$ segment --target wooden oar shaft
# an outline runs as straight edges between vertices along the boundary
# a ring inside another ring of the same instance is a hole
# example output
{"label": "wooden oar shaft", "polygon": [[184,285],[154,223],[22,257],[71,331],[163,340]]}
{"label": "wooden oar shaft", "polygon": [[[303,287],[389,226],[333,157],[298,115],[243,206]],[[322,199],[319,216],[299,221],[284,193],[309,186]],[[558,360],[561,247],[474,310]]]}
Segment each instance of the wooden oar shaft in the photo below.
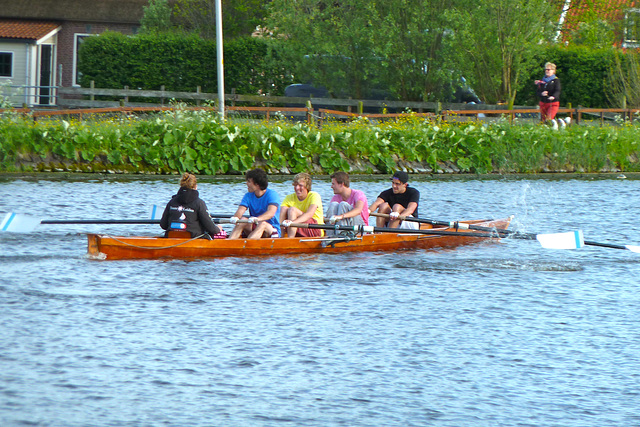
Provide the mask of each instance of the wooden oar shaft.
{"label": "wooden oar shaft", "polygon": [[[341,231],[366,232],[384,233],[407,234],[433,235],[452,236],[458,236],[482,238],[500,238],[505,236],[495,232],[489,232],[485,233],[477,232],[471,232],[451,231],[426,229],[422,230],[416,229],[406,229],[383,227],[361,226],[346,226],[319,224],[296,223],[292,223],[291,227],[302,228],[319,229]],[[534,237],[516,235],[515,238],[527,240],[534,240]]]}
{"label": "wooden oar shaft", "polygon": [[[484,227],[457,221],[449,221],[451,222],[428,219],[420,218],[409,216],[399,216],[399,219],[408,221],[433,225],[444,226],[452,228],[469,229],[474,229],[479,231],[483,231],[492,232],[497,231],[501,233],[513,233],[512,231],[505,229],[498,229],[490,227]],[[373,212],[369,215],[373,216],[386,218],[390,218],[390,214],[385,214]]]}

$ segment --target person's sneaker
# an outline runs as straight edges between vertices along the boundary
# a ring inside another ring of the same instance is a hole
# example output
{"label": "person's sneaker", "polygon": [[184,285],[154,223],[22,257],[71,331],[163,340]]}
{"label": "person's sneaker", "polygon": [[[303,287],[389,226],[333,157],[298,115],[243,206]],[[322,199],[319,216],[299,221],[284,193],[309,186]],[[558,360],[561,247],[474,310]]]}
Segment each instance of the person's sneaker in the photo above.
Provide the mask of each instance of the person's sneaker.
{"label": "person's sneaker", "polygon": [[563,128],[567,127],[566,126],[566,124],[564,120],[562,119],[558,119],[559,124],[560,122],[560,127]]}
{"label": "person's sneaker", "polygon": [[553,130],[558,130],[558,125],[556,120],[554,119],[552,119],[550,120],[551,124]]}
{"label": "person's sneaker", "polygon": [[571,118],[570,117],[566,117],[564,120],[567,126],[568,125],[569,125],[571,121]]}

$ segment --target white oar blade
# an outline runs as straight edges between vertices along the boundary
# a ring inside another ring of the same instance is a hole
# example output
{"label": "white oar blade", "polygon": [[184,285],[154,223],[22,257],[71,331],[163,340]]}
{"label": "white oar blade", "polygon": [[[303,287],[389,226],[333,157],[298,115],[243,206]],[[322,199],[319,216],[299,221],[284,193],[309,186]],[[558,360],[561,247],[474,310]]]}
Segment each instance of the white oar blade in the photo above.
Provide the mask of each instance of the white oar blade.
{"label": "white oar blade", "polygon": [[16,232],[27,233],[33,231],[40,222],[41,220],[38,218],[33,217],[19,214],[11,213],[7,213],[0,224],[0,230],[4,232]]}
{"label": "white oar blade", "polygon": [[640,246],[630,245],[625,245],[625,248],[631,251],[636,253],[640,253]]}
{"label": "white oar blade", "polygon": [[159,209],[157,205],[153,204],[155,205],[152,205],[151,214],[151,219],[153,220],[157,220],[161,219],[162,215],[163,212]]}
{"label": "white oar blade", "polygon": [[551,249],[576,249],[584,247],[584,239],[582,230],[577,230],[577,231],[561,233],[543,234],[538,234],[536,238],[544,248]]}

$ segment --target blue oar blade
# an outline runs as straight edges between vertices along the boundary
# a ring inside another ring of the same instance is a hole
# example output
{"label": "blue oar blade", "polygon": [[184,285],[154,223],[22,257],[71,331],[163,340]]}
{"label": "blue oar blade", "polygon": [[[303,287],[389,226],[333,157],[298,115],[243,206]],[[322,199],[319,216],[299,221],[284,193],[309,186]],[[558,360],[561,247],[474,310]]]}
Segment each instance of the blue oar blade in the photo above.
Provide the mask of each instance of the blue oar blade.
{"label": "blue oar blade", "polygon": [[543,234],[539,234],[535,237],[543,247],[549,249],[576,249],[584,247],[584,239],[582,230],[562,233]]}
{"label": "blue oar blade", "polygon": [[18,214],[12,213],[7,213],[0,224],[0,231],[7,232],[17,232],[28,233],[34,230],[39,223],[40,225],[41,219],[25,215]]}
{"label": "blue oar blade", "polygon": [[157,207],[159,206],[155,205],[156,204],[152,205],[151,214],[151,219],[153,220],[157,220],[161,219],[162,215],[162,211]]}

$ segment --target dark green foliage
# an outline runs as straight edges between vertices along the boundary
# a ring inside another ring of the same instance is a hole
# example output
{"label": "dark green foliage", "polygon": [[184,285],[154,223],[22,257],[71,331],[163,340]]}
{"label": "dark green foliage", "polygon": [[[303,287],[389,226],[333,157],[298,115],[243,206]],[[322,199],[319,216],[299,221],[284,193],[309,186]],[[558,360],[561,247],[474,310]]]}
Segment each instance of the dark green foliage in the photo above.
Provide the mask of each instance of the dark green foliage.
{"label": "dark green foliage", "polygon": [[512,125],[505,121],[484,125],[477,123],[437,123],[411,117],[376,125],[360,120],[349,123],[326,123],[321,129],[301,123],[238,121],[219,122],[216,112],[174,110],[145,120],[122,118],[106,121],[65,121],[43,120],[34,122],[28,118],[0,119],[0,172],[58,170],[93,172],[113,171],[127,173],[176,173],[186,171],[209,175],[243,173],[254,167],[262,167],[270,173],[295,173],[304,171],[327,174],[340,170],[356,173],[388,173],[401,167],[415,172],[427,169],[472,173],[510,173],[571,172],[640,171],[640,128],[634,124],[595,126],[588,124],[572,125],[561,131],[552,131],[549,127],[533,124]]}
{"label": "dark green foliage", "polygon": [[[134,89],[157,90],[164,85],[166,91],[183,91],[194,92],[197,86],[201,86],[202,92],[217,93],[217,57],[215,40],[205,40],[193,35],[171,34],[155,34],[130,37],[114,32],[107,32],[95,37],[88,38],[83,44],[80,52],[79,69],[82,75],[81,86],[88,87],[93,80],[96,87],[119,89],[127,86]],[[227,93],[234,87],[238,93],[247,94],[269,93],[273,95],[283,95],[285,85],[290,84],[290,78],[287,73],[277,67],[278,48],[277,42],[255,38],[241,38],[227,42],[224,47],[225,67],[225,88]]]}
{"label": "dark green foliage", "polygon": [[569,103],[574,107],[582,106],[589,108],[609,108],[610,104],[607,95],[607,79],[610,71],[615,65],[615,52],[614,48],[602,49],[594,49],[583,46],[565,46],[554,45],[546,48],[539,59],[540,67],[530,76],[524,78],[529,82],[517,95],[515,104],[520,105],[537,105],[538,101],[535,92],[534,80],[539,79],[543,76],[543,69],[546,62],[554,63],[558,66],[557,75],[562,82],[561,106],[565,107]]}

